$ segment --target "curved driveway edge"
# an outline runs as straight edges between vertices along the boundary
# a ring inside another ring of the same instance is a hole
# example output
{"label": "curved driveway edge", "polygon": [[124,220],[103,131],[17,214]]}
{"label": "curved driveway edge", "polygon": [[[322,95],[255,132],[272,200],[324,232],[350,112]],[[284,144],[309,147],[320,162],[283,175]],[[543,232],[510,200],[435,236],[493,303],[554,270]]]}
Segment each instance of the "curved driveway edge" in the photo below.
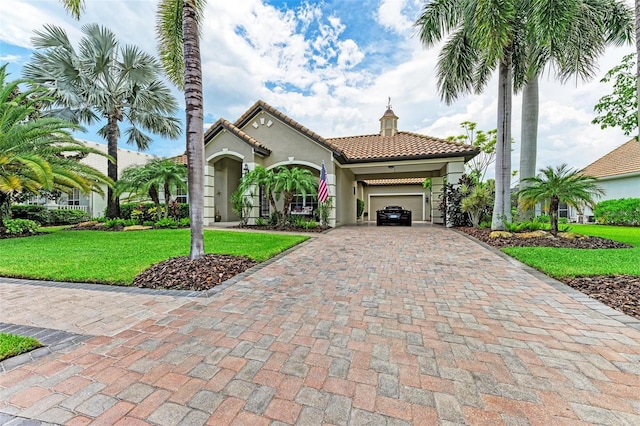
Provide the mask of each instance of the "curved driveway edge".
{"label": "curved driveway edge", "polygon": [[[640,332],[549,285],[520,264],[441,226],[408,227],[344,227],[318,237],[209,298],[111,294],[103,299],[95,291],[0,284],[0,322],[17,323],[5,317],[5,303],[31,313],[31,325],[77,327],[95,336],[75,348],[44,357],[0,374],[0,413],[53,423],[137,424],[364,424],[640,424]],[[65,312],[61,317],[42,314],[54,308]]]}

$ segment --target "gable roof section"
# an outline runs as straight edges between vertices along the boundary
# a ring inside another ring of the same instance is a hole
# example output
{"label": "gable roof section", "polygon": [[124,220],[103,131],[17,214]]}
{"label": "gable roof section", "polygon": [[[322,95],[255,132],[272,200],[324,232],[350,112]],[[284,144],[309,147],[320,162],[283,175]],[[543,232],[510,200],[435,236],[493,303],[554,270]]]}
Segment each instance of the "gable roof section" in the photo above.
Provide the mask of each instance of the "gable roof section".
{"label": "gable roof section", "polygon": [[259,100],[233,124],[240,128],[244,126],[256,116],[260,111],[265,111],[281,121],[314,141],[334,152],[338,156],[343,156],[341,149],[331,143],[326,139],[309,129],[299,123],[273,107],[261,100]]}
{"label": "gable roof section", "polygon": [[392,136],[383,136],[378,134],[336,138],[327,140],[342,149],[350,162],[376,161],[417,158],[438,158],[454,156],[458,157],[463,156],[468,160],[478,154],[478,149],[466,144],[408,132],[401,131]]}
{"label": "gable roof section", "polygon": [[240,129],[245,126],[261,112],[264,111],[317,143],[332,151],[337,159],[342,163],[356,163],[376,161],[454,157],[464,157],[466,162],[480,152],[472,146],[461,143],[408,132],[398,132],[393,136],[383,136],[379,134],[333,138],[325,138],[314,132],[263,101],[259,100],[233,123],[223,119],[218,120],[205,134],[205,144],[224,128],[231,132],[239,138],[249,144],[260,153],[267,156],[273,151]]}
{"label": "gable roof section", "polygon": [[271,150],[233,124],[227,120],[221,118],[206,131],[204,135],[204,141],[205,145],[217,134],[224,129],[225,129],[252,147],[257,152],[263,155],[270,155]]}
{"label": "gable roof section", "polygon": [[582,173],[598,178],[635,173],[640,173],[640,143],[632,139],[585,167],[582,171]]}

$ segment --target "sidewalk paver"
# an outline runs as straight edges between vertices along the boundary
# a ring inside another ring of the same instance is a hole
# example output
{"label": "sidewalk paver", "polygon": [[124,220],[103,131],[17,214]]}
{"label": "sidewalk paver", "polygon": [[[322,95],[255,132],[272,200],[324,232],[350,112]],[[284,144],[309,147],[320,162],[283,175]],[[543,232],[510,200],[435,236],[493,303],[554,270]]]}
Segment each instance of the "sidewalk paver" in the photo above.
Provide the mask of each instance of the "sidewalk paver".
{"label": "sidewalk paver", "polygon": [[535,273],[528,268],[453,231],[435,226],[404,227],[345,227],[323,234],[211,297],[116,293],[0,282],[0,322],[77,333],[91,338],[0,373],[0,420],[27,418],[45,423],[146,424],[339,424],[520,424],[529,425],[640,424],[640,333],[633,320]]}

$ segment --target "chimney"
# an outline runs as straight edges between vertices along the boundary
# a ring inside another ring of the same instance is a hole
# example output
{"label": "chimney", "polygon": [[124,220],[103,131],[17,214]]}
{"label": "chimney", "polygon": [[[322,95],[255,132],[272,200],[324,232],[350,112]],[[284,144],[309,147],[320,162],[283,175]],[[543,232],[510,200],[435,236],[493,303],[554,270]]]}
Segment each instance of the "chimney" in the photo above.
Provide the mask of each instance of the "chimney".
{"label": "chimney", "polygon": [[398,118],[392,110],[391,108],[390,97],[389,98],[387,108],[384,114],[380,119],[380,132],[381,136],[394,136],[398,132],[397,128],[397,124]]}

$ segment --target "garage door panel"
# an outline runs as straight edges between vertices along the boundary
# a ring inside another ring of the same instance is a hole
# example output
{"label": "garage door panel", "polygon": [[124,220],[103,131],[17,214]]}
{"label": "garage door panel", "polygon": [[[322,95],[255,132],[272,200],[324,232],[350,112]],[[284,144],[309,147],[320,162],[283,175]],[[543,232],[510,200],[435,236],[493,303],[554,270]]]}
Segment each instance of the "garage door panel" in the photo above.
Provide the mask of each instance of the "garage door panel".
{"label": "garage door panel", "polygon": [[412,211],[412,221],[421,221],[423,217],[423,197],[420,195],[377,195],[371,194],[370,199],[369,220],[376,220],[376,211],[382,209],[386,206],[393,205],[398,205]]}

